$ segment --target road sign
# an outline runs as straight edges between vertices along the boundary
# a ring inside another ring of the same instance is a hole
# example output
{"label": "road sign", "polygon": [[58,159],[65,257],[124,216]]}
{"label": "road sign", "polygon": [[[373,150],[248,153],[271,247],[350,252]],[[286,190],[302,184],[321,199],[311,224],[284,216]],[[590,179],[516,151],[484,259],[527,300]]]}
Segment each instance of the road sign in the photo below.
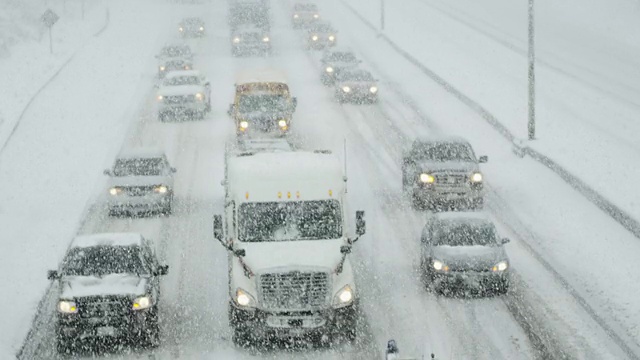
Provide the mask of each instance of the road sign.
{"label": "road sign", "polygon": [[42,14],[41,20],[46,26],[50,28],[51,27],[59,20],[59,16],[54,12],[50,9],[47,9],[43,15]]}

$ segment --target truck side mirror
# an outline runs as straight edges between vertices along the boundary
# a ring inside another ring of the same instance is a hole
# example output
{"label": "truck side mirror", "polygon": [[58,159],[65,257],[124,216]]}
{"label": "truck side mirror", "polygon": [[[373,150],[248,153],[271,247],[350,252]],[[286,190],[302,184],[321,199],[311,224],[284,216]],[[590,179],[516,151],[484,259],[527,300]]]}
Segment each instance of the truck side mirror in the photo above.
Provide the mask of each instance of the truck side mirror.
{"label": "truck side mirror", "polygon": [[168,273],[169,266],[167,265],[161,265],[160,267],[159,265],[156,271],[156,275],[161,276],[167,275]]}
{"label": "truck side mirror", "polygon": [[238,257],[242,257],[246,256],[246,250],[244,249],[235,249],[233,252],[234,255]]}
{"label": "truck side mirror", "polygon": [[345,245],[344,245],[340,247],[340,250],[341,254],[347,254],[351,253],[351,246]]}
{"label": "truck side mirror", "polygon": [[356,212],[356,233],[359,237],[360,236],[364,235],[366,231],[366,222],[364,218],[365,212],[361,210],[357,211]]}
{"label": "truck side mirror", "polygon": [[488,161],[488,156],[484,155],[479,157],[479,163],[487,163]]}
{"label": "truck side mirror", "polygon": [[510,242],[510,239],[508,238],[502,238],[501,243],[501,244],[505,245],[503,244],[506,244]]}
{"label": "truck side mirror", "polygon": [[109,169],[105,169],[103,172],[104,175],[110,176],[112,175],[112,171]]}
{"label": "truck side mirror", "polygon": [[293,109],[295,110],[297,107],[297,97],[293,97],[292,99]]}
{"label": "truck side mirror", "polygon": [[[213,220],[213,231],[214,239],[215,237],[218,241],[223,242],[223,235],[222,216],[220,215],[214,215]],[[224,243],[222,244],[226,246]]]}
{"label": "truck side mirror", "polygon": [[50,280],[56,280],[60,278],[60,277],[59,273],[55,270],[49,270],[47,273],[47,279]]}
{"label": "truck side mirror", "polygon": [[231,116],[232,116],[234,109],[234,104],[230,104],[229,108],[227,112],[228,115]]}

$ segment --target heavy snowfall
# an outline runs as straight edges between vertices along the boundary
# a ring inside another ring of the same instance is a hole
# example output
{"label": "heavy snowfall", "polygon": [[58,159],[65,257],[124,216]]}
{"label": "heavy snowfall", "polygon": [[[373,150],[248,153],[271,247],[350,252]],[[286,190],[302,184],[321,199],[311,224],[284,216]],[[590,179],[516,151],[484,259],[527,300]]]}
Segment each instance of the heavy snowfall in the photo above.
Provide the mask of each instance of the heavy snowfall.
{"label": "heavy snowfall", "polygon": [[[640,69],[640,2],[633,0],[401,0],[0,0],[0,288],[1,292],[0,359],[102,358],[123,359],[640,359],[640,191],[636,185],[640,175]],[[530,100],[530,59],[535,65],[535,103]],[[530,108],[535,105],[535,135],[527,132]]]}

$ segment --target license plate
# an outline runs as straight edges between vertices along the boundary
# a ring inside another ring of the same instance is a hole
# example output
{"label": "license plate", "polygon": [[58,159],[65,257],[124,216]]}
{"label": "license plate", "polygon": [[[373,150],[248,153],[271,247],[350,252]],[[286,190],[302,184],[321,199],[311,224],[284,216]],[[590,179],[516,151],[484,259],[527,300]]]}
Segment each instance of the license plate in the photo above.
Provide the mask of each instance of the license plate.
{"label": "license plate", "polygon": [[116,329],[112,327],[107,326],[105,327],[98,327],[96,330],[97,337],[98,336],[115,336],[116,334]]}

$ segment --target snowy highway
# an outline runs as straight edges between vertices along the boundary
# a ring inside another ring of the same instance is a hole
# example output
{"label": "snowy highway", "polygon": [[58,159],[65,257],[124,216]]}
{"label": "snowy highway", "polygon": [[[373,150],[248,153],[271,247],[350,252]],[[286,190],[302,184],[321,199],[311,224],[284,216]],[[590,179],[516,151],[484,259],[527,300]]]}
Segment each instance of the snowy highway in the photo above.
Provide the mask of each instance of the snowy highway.
{"label": "snowy highway", "polygon": [[[105,83],[104,94],[117,93],[120,86],[128,89],[111,105],[127,107],[127,121],[114,126],[122,135],[111,134],[113,150],[150,146],[163,148],[176,168],[175,209],[170,216],[128,219],[108,216],[103,201],[104,179],[88,174],[84,180],[96,180],[77,232],[81,234],[134,231],[156,242],[161,262],[169,264],[169,275],[163,280],[160,310],[161,344],[156,350],[140,351],[126,349],[107,354],[108,358],[203,359],[381,359],[387,339],[397,339],[405,356],[437,355],[437,359],[531,359],[564,358],[595,359],[637,359],[640,355],[639,337],[620,316],[627,311],[607,302],[607,292],[618,291],[626,301],[634,297],[627,281],[609,283],[612,272],[595,273],[592,261],[604,256],[632,263],[640,250],[638,241],[549,170],[530,159],[521,159],[511,152],[511,147],[474,113],[392,51],[337,0],[332,0],[320,7],[339,30],[339,44],[354,49],[380,81],[380,102],[370,105],[340,105],[334,98],[332,89],[321,84],[319,54],[303,50],[301,35],[289,25],[289,2],[272,1],[272,57],[231,57],[226,4],[162,4],[162,16],[144,16],[145,37],[159,44],[175,37],[174,24],[183,16],[196,14],[215,26],[204,39],[188,40],[195,53],[195,65],[212,83],[212,112],[202,121],[160,123],[156,116],[154,57],[156,47],[122,46],[120,58],[140,59],[136,69],[151,65],[131,83]],[[213,238],[212,215],[223,212],[223,174],[225,143],[235,140],[235,129],[226,111],[233,95],[234,75],[241,70],[269,67],[286,71],[292,91],[299,101],[289,139],[301,149],[329,149],[343,158],[348,168],[348,194],[353,207],[367,211],[368,233],[354,246],[354,264],[363,312],[355,343],[338,342],[330,348],[279,348],[260,353],[234,347],[228,322],[227,251]],[[512,239],[507,248],[515,272],[511,290],[504,296],[458,298],[439,296],[426,290],[419,277],[420,236],[426,214],[413,209],[401,190],[401,152],[416,135],[451,134],[466,136],[480,155],[489,155],[489,163],[483,166],[490,189],[485,209],[498,225],[501,235]],[[58,359],[55,343],[57,287],[38,289],[43,296],[18,357],[22,359]],[[131,16],[115,16],[110,26],[124,30],[109,43],[126,43],[126,28],[134,29]],[[115,0],[110,11],[116,14],[152,6],[152,0],[134,4]],[[578,249],[575,245],[583,238],[594,239],[605,238],[612,244],[606,256],[592,243]],[[65,83],[72,84],[78,76],[92,76],[91,66],[67,73]],[[64,244],[43,262],[51,268],[62,255]],[[97,46],[83,51],[96,60],[109,49]],[[107,95],[94,97],[85,107],[97,106]],[[79,148],[94,141],[89,137],[75,139]],[[0,179],[16,181],[5,167]],[[18,157],[20,147],[6,150]],[[109,71],[98,70],[98,76],[108,77]],[[44,113],[46,102],[32,118]],[[634,307],[632,319],[640,317]],[[636,265],[626,270],[633,275]],[[50,240],[67,244],[66,239]]]}

